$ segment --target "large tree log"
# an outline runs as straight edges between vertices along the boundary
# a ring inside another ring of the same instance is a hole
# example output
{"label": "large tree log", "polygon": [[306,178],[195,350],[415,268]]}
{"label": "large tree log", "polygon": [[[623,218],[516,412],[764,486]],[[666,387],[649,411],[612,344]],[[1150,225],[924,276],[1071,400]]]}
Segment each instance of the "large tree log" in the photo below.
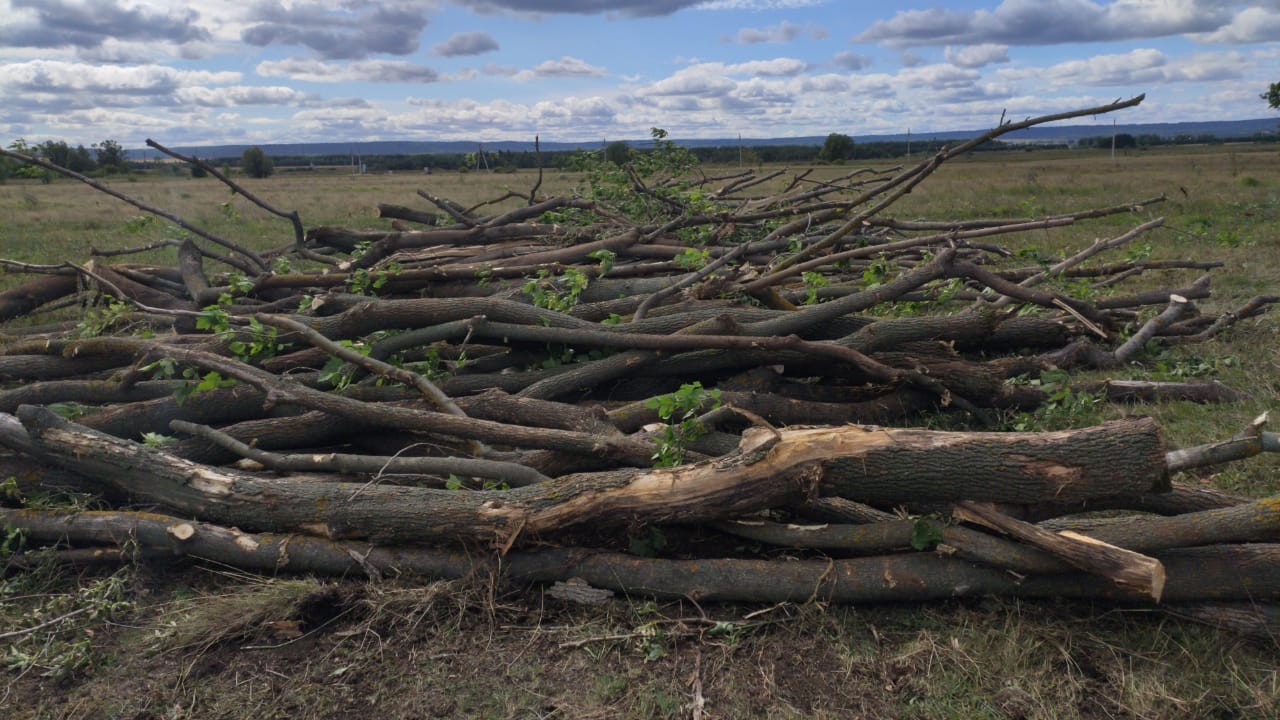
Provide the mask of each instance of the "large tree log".
{"label": "large tree log", "polygon": [[55,497],[65,493],[84,494],[106,494],[121,498],[126,496],[108,487],[109,493],[103,493],[103,488],[101,484],[76,473],[52,466],[28,456],[4,453],[0,453],[0,480],[7,481],[11,479],[15,483],[16,496],[5,498],[10,501],[22,502],[28,497]]}
{"label": "large tree log", "polygon": [[1165,482],[1162,445],[1153,422],[1147,419],[1119,421],[1084,430],[1040,434],[952,433],[851,426],[770,433],[749,432],[738,455],[688,466],[650,470],[633,469],[565,476],[553,481],[503,492],[463,493],[429,489],[298,482],[206,467],[71,423],[42,408],[24,405],[17,414],[29,436],[17,437],[12,423],[0,424],[0,442],[20,450],[32,446],[42,460],[109,483],[185,513],[242,527],[278,531],[302,530],[335,537],[369,536],[392,540],[484,538],[508,545],[521,533],[544,533],[586,521],[602,524],[720,519],[783,504],[805,490],[876,502],[913,497],[923,500],[976,499],[1019,502],[1058,496],[1077,498],[1148,490]]}
{"label": "large tree log", "polygon": [[53,355],[22,355],[14,354],[0,356],[0,382],[16,382],[45,381],[80,376],[90,376],[98,372],[119,367],[121,363],[117,359],[109,357],[80,358],[64,357]]}
{"label": "large tree log", "polygon": [[1272,645],[1276,642],[1280,628],[1280,606],[1249,601],[1230,603],[1217,602],[1192,605],[1181,605],[1164,608],[1169,614],[1252,637]]}
{"label": "large tree log", "polygon": [[123,383],[117,378],[104,380],[59,380],[29,383],[0,392],[0,412],[12,414],[22,404],[38,404],[45,405],[62,402],[73,402],[85,405],[96,405],[110,403],[134,403],[172,395],[183,385],[183,381],[146,381],[129,384]]}
{"label": "large tree log", "polygon": [[432,226],[438,226],[440,216],[434,213],[415,210],[411,208],[393,204],[379,203],[377,207],[379,217],[384,218],[406,220]]}
{"label": "large tree log", "polygon": [[1274,496],[1235,506],[1205,510],[1168,517],[1143,517],[1082,531],[1087,535],[1100,541],[1126,548],[1148,552],[1161,549],[1225,543],[1280,541],[1280,496]]}
{"label": "large tree log", "polygon": [[263,417],[268,414],[276,416],[297,415],[302,410],[290,404],[275,405],[269,414],[265,408],[268,395],[250,386],[238,385],[233,387],[202,391],[197,398],[178,398],[173,394],[149,400],[120,404],[113,404],[78,419],[79,424],[119,437],[138,439],[145,433],[169,434],[171,421],[178,420],[206,424],[228,423]]}
{"label": "large tree log", "polygon": [[[910,547],[914,531],[923,523],[939,535],[942,543],[969,559],[1021,573],[1052,574],[1071,572],[1072,565],[1048,552],[958,526],[943,526],[931,518],[901,519],[839,499],[823,497],[814,503],[816,511],[854,524],[781,524],[752,519],[717,523],[715,527],[729,533],[780,546],[834,550],[857,554],[871,554]],[[1228,507],[1191,512],[1174,517],[1129,516],[1079,520],[1053,525],[1054,529],[1071,529],[1092,540],[1134,552],[1149,553],[1175,548],[1221,544],[1280,541],[1280,496]]]}
{"label": "large tree log", "polygon": [[[1054,502],[1024,506],[1014,515],[1020,519],[1034,522],[1079,513],[1108,510],[1130,510],[1168,516],[1236,506],[1250,502],[1250,498],[1227,493],[1208,487],[1173,482],[1171,491],[1133,495],[1124,495],[1090,499],[1084,502],[1070,503],[1058,503]],[[1166,455],[1167,459],[1178,451],[1174,451]],[[1010,508],[1003,508],[1008,514]]]}
{"label": "large tree log", "polygon": [[[134,545],[145,555],[198,557],[249,570],[346,576],[407,574],[431,578],[460,578],[491,566],[513,581],[546,583],[578,578],[592,585],[634,595],[693,598],[700,601],[793,602],[820,600],[845,603],[914,602],[983,595],[1109,599],[1133,602],[1134,598],[1104,579],[1081,573],[1020,579],[1007,572],[932,553],[916,553],[838,560],[771,561],[735,559],[663,560],[586,550],[560,549],[509,553],[496,566],[482,553],[409,547],[395,548],[301,536],[257,534],[160,515],[119,512],[58,513],[0,508],[0,522],[23,529],[33,541]],[[1280,545],[1229,545],[1165,551],[1156,555],[1169,573],[1163,596],[1167,602],[1236,601],[1274,601],[1280,598]]]}
{"label": "large tree log", "polygon": [[79,282],[78,276],[72,274],[52,275],[33,279],[15,288],[0,292],[0,323],[29,313],[44,304],[75,293]]}

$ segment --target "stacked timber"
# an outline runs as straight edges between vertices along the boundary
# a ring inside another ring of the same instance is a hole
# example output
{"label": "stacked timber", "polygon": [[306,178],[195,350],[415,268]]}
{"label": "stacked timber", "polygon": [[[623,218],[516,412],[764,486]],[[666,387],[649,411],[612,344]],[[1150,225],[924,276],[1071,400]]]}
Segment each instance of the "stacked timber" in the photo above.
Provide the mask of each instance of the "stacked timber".
{"label": "stacked timber", "polygon": [[[0,295],[0,476],[17,479],[0,521],[67,562],[182,555],[268,572],[463,577],[491,564],[514,582],[577,581],[621,592],[720,600],[882,602],[990,594],[1176,603],[1185,615],[1280,599],[1280,499],[1247,500],[1179,482],[1175,474],[1278,449],[1263,419],[1217,444],[1171,452],[1153,421],[1141,417],[1045,433],[1002,431],[1002,419],[1076,393],[1111,402],[1233,402],[1240,394],[1220,384],[1074,380],[1071,371],[1122,368],[1141,360],[1150,343],[1200,343],[1278,301],[1263,294],[1226,313],[1205,312],[1214,261],[1105,258],[1161,226],[1159,197],[1035,218],[924,222],[893,218],[889,208],[947,160],[1014,129],[1134,105],[1137,100],[1005,125],[909,168],[854,172],[818,183],[806,172],[703,174],[669,143],[621,168],[599,164],[580,193],[550,197],[510,192],[496,205],[465,207],[423,191],[424,208],[380,205],[389,229],[307,228],[296,212],[279,210],[211,167],[205,169],[249,200],[290,222],[293,239],[261,253],[36,158],[3,153],[79,179],[187,229],[171,267],[122,262],[122,251],[103,251],[88,262],[39,265],[0,261],[35,278]],[[1140,216],[1129,229],[1071,253],[1028,266],[1000,242],[1024,233],[1124,215]],[[55,491],[92,493],[102,510],[39,511],[21,499]],[[96,304],[81,321],[35,326],[30,315],[86,301]],[[1154,275],[1177,282],[1119,291]],[[1110,294],[1063,292],[1063,279]],[[920,430],[924,417],[966,430]]]}

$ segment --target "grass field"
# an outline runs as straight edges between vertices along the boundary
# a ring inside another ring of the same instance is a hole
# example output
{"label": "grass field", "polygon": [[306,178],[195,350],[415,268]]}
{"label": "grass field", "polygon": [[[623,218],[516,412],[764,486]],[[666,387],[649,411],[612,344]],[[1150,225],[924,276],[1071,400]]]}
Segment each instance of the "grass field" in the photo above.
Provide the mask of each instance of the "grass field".
{"label": "grass field", "polygon": [[[78,605],[109,608],[59,625],[49,636],[62,652],[33,667],[0,644],[0,663],[6,667],[0,701],[12,717],[224,718],[379,717],[610,718],[614,717],[1280,718],[1280,628],[1269,641],[1245,640],[1156,611],[1077,603],[976,600],[907,607],[719,606],[633,601],[585,611],[547,603],[536,591],[495,590],[481,577],[467,583],[425,586],[253,578],[212,568],[141,567],[74,577],[53,567],[5,577],[0,603],[0,634],[30,628]],[[1268,146],[1228,145],[1133,152],[1116,158],[1092,150],[976,154],[947,164],[888,214],[903,218],[1028,217],[1168,196],[1141,211],[1017,239],[1047,254],[1118,234],[1149,217],[1165,216],[1166,225],[1145,238],[1153,258],[1219,259],[1209,310],[1232,308],[1255,294],[1280,292],[1280,152]],[[1215,407],[1187,403],[1102,408],[1103,415],[1152,414],[1174,447],[1229,437],[1262,411],[1280,409],[1280,320],[1275,314],[1246,321],[1210,344],[1148,352],[1144,365],[1110,373],[1111,377],[1216,379],[1251,395],[1245,402]],[[135,246],[168,236],[164,222],[139,221],[140,212],[68,180],[0,184],[0,256],[29,263],[86,259],[90,250]],[[380,202],[427,208],[419,188],[470,205],[533,184],[534,173],[361,176],[298,172],[245,183],[268,200],[300,211],[305,223],[385,228],[373,209]],[[217,181],[164,175],[110,180],[110,186],[258,249],[289,243],[290,227],[231,195]],[[1255,497],[1280,493],[1280,458],[1253,459],[1217,473],[1183,478]],[[299,637],[277,619],[299,612],[323,630]],[[578,178],[551,172],[542,191],[570,190]],[[1175,286],[1193,276],[1170,273],[1139,281],[1144,286]],[[823,166],[814,176],[834,177],[852,168]],[[159,251],[148,260],[172,265],[172,252]],[[0,275],[0,289],[21,278]]]}

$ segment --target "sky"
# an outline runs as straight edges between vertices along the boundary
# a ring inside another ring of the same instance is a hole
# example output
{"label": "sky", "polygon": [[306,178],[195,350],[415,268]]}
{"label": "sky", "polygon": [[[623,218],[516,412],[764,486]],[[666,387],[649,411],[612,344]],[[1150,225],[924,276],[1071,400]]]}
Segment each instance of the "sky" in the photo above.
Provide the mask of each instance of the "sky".
{"label": "sky", "polygon": [[1250,119],[1275,115],[1258,96],[1280,77],[1280,1],[1156,0],[1004,0],[1000,2],[839,2],[832,0],[447,0],[409,2],[400,0],[0,0],[0,142],[58,140],[87,145],[109,138],[135,148],[148,136],[168,145],[250,144],[384,140],[602,140],[646,138],[651,127],[665,127],[673,138],[798,137],[840,132],[853,135],[988,128],[998,121],[1088,107],[1146,92],[1146,102],[1117,116],[1122,123]]}

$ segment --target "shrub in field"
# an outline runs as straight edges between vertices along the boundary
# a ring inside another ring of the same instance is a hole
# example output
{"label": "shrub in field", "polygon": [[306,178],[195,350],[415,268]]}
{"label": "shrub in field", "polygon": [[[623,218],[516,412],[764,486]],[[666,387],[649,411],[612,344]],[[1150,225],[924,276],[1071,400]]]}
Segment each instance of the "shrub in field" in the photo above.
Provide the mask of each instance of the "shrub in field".
{"label": "shrub in field", "polygon": [[254,178],[266,178],[273,174],[274,170],[273,162],[260,147],[255,146],[245,150],[241,159],[241,169],[247,175]]}
{"label": "shrub in field", "polygon": [[98,167],[106,174],[127,173],[128,167],[123,147],[115,140],[107,139],[93,146],[96,153]]}
{"label": "shrub in field", "polygon": [[845,160],[852,156],[854,145],[854,141],[850,136],[839,133],[831,133],[826,138],[818,156],[820,160],[828,162],[836,162]]}

